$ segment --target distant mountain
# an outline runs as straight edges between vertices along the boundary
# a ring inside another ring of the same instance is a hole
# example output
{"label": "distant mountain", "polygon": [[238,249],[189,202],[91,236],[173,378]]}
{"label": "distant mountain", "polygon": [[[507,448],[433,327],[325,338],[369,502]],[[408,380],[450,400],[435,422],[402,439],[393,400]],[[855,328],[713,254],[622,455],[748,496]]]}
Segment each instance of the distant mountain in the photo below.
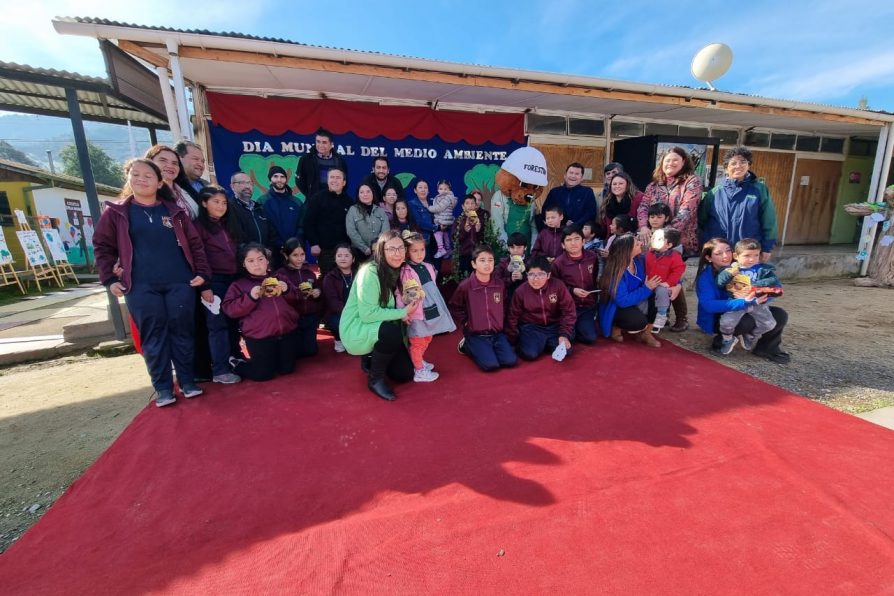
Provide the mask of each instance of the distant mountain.
{"label": "distant mountain", "polygon": [[[21,114],[0,115],[0,141],[5,142],[27,155],[32,161],[43,167],[49,167],[46,149],[52,150],[57,171],[61,171],[61,162],[59,155],[63,147],[75,143],[69,119],[44,116]],[[84,126],[87,140],[102,148],[116,161],[122,164],[132,157],[127,126],[85,121]],[[148,129],[135,126],[132,129],[138,155],[142,155],[150,147]],[[158,142],[163,143],[171,143],[170,131],[158,131]]]}

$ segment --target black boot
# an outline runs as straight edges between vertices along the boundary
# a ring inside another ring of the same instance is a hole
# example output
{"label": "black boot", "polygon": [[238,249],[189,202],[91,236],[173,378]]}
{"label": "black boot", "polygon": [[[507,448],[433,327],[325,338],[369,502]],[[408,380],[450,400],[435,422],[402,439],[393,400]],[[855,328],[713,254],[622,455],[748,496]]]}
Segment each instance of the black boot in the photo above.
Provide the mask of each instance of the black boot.
{"label": "black boot", "polygon": [[363,373],[369,375],[371,366],[371,358],[372,358],[371,354],[361,356],[360,366]]}
{"label": "black boot", "polygon": [[369,371],[368,388],[379,397],[387,401],[394,401],[396,397],[392,389],[385,381],[385,374],[388,365],[391,359],[391,355],[376,351],[370,355],[369,365],[370,365]]}

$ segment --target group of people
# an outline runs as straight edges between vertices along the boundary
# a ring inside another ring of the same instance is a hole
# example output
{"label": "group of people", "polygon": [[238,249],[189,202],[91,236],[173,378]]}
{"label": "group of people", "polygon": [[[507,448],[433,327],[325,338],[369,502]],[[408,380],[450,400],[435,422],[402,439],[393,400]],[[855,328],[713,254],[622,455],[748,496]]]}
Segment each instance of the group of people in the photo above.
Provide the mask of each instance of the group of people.
{"label": "group of people", "polygon": [[[715,349],[726,355],[737,345],[780,363],[789,359],[780,346],[786,312],[767,303],[781,291],[768,262],[775,243],[775,215],[766,188],[750,171],[751,153],[738,146],[726,155],[727,178],[704,196],[686,151],[674,147],[659,161],[652,183],[641,193],[619,163],[608,164],[601,198],[581,184],[584,166],[574,163],[566,168],[564,184],[551,191],[539,212],[516,218],[485,210],[478,192],[457,199],[448,181],[440,181],[432,198],[426,181],[418,179],[408,192],[390,172],[387,158],[377,157],[353,198],[347,195],[347,165],[335,151],[331,133],[319,130],[314,149],[300,160],[295,183],[306,199],[300,202],[288,184],[288,172],[275,165],[268,172],[269,187],[261,201],[254,201],[254,180],[241,171],[230,179],[231,198],[224,188],[204,183],[202,147],[183,141],[173,148],[158,145],[125,166],[127,181],[119,203],[107,204],[93,238],[101,282],[127,303],[160,407],[176,402],[174,373],[183,398],[202,394],[197,379],[229,384],[248,378],[260,382],[295,370],[297,360],[318,353],[317,332],[322,324],[335,336],[334,350],[359,356],[372,393],[388,401],[396,398],[389,381],[433,382],[439,374],[425,356],[434,336],[462,329],[459,347],[482,371],[492,371],[549,353],[558,362],[569,356],[575,343],[593,344],[600,333],[618,342],[632,336],[653,347],[674,306],[674,331],[688,327],[682,279],[686,257],[698,256],[699,327],[715,335]],[[440,261],[456,251],[461,270],[469,274],[446,300],[439,282]],[[500,247],[482,243],[490,221],[506,244]],[[308,251],[319,267],[308,266]],[[497,260],[504,247],[510,254]]]}

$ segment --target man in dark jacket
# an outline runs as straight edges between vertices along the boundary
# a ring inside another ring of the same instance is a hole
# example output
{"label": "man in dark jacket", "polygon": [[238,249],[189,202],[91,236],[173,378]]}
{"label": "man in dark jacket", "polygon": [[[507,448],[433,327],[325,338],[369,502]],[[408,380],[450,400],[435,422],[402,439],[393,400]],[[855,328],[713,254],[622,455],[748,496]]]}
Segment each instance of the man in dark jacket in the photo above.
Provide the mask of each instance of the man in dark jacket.
{"label": "man in dark jacket", "polygon": [[[592,189],[581,184],[583,179],[584,169],[582,164],[576,162],[569,165],[566,169],[563,185],[551,189],[541,209],[541,213],[545,214],[550,206],[559,206],[563,211],[565,218],[565,224],[575,223],[581,225],[588,221],[595,221],[598,207],[595,195]],[[543,217],[537,217],[538,229],[543,229]]]}
{"label": "man in dark jacket", "polygon": [[304,229],[312,256],[317,257],[321,275],[324,275],[335,266],[335,247],[341,243],[350,243],[346,225],[346,215],[353,201],[345,192],[346,181],[344,172],[337,168],[331,168],[328,173],[327,189],[312,196],[307,202]]}
{"label": "man in dark jacket", "polygon": [[400,181],[391,174],[388,159],[384,156],[379,156],[374,158],[372,172],[365,177],[360,185],[366,184],[372,189],[374,197],[374,202],[377,204],[382,202],[384,193],[387,188],[394,188],[397,192],[398,197],[402,199],[404,192],[403,186]]}
{"label": "man in dark jacket", "polygon": [[328,170],[335,168],[340,169],[344,174],[346,181],[348,172],[346,160],[334,151],[333,133],[321,128],[316,132],[315,143],[315,148],[303,156],[299,163],[296,183],[298,188],[304,196],[306,200],[323,190],[327,190]]}
{"label": "man in dark jacket", "polygon": [[231,178],[230,186],[235,198],[229,204],[229,208],[239,225],[243,243],[256,242],[270,249],[275,256],[280,250],[282,241],[265,212],[261,204],[251,199],[254,189],[250,176],[238,170]]}
{"label": "man in dark jacket", "polygon": [[264,210],[282,243],[293,237],[303,239],[302,224],[304,207],[303,203],[294,197],[291,189],[287,184],[287,174],[282,167],[275,165],[268,170],[268,177],[270,184],[268,192],[262,200]]}

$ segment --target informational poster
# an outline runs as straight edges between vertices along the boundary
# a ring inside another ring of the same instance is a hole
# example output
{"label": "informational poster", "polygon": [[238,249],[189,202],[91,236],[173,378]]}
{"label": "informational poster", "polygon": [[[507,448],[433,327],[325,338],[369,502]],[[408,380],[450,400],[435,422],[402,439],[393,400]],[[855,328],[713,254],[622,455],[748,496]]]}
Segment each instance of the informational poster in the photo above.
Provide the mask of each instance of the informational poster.
{"label": "informational poster", "polygon": [[5,237],[1,228],[0,230],[0,265],[5,265],[12,264],[13,262],[12,254],[11,253],[6,242]]}
{"label": "informational poster", "polygon": [[68,256],[59,234],[55,229],[42,227],[41,231],[45,242],[50,251],[50,253],[54,262],[68,262]]}
{"label": "informational poster", "polygon": [[23,250],[30,266],[34,267],[42,265],[48,265],[48,260],[42,245],[36,232],[31,229],[26,231],[17,231],[16,233]]}

